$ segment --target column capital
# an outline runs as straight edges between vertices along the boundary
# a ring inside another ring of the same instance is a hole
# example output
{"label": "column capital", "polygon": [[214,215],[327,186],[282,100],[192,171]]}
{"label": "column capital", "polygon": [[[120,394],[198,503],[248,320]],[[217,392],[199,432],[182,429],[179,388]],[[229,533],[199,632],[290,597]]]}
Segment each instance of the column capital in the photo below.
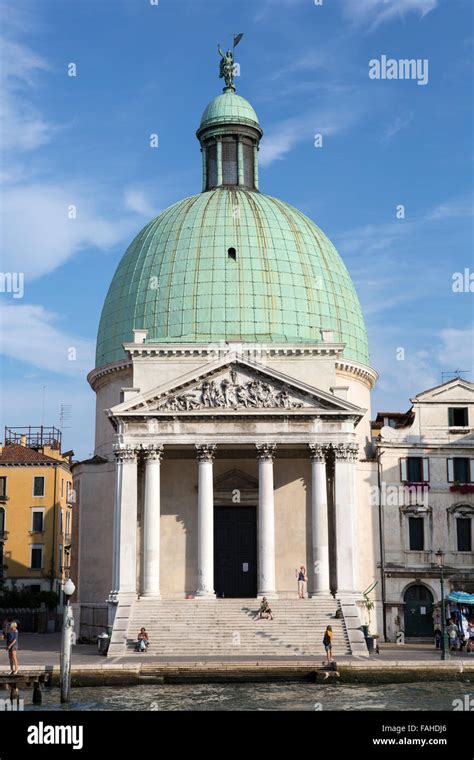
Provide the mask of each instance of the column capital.
{"label": "column capital", "polygon": [[162,444],[151,444],[141,449],[141,454],[146,463],[151,462],[161,462],[163,456],[164,448]]}
{"label": "column capital", "polygon": [[121,444],[114,444],[113,448],[115,459],[117,463],[136,463],[137,459],[137,450],[133,447],[129,446],[125,446]]}
{"label": "column capital", "polygon": [[335,454],[336,461],[347,462],[356,462],[358,458],[358,453],[359,445],[355,443],[339,443],[331,446]]}
{"label": "column capital", "polygon": [[216,449],[216,444],[195,444],[195,449],[197,453],[197,457],[198,461],[203,461],[212,462],[214,458]]}
{"label": "column capital", "polygon": [[319,463],[325,463],[326,459],[326,454],[328,449],[327,445],[317,443],[312,444],[308,444],[311,462],[312,461]]}
{"label": "column capital", "polygon": [[266,461],[274,459],[276,451],[276,444],[268,443],[263,443],[261,444],[256,444],[257,455],[257,459]]}

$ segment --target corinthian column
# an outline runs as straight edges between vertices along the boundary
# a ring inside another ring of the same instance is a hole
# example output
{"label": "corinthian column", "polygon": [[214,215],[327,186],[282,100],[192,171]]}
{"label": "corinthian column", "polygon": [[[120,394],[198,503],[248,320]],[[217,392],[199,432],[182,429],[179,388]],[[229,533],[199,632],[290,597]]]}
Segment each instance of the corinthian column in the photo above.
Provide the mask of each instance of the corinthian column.
{"label": "corinthian column", "polygon": [[258,515],[258,595],[276,596],[275,565],[275,535],[274,502],[273,460],[275,455],[276,445],[272,444],[257,444],[256,446],[259,463],[259,492]]}
{"label": "corinthian column", "polygon": [[205,598],[215,598],[214,583],[214,511],[213,488],[213,462],[216,445],[196,445],[198,464],[198,587],[196,595]]}
{"label": "corinthian column", "polygon": [[312,526],[312,555],[313,563],[312,586],[312,596],[320,594],[329,594],[329,547],[328,514],[326,479],[326,447],[318,444],[309,444],[311,463],[311,504]]}
{"label": "corinthian column", "polygon": [[137,561],[137,454],[133,448],[125,446],[115,446],[114,450],[116,465],[114,518],[114,536],[113,591],[123,594],[136,594],[137,588],[136,567]]}
{"label": "corinthian column", "polygon": [[143,596],[151,596],[158,599],[160,595],[160,474],[163,445],[151,445],[143,453],[145,461],[145,485],[144,508],[143,555]]}
{"label": "corinthian column", "polygon": [[348,444],[338,444],[334,446],[335,460],[335,495],[336,529],[337,575],[338,594],[345,593],[356,593],[355,553],[357,549],[356,542],[356,527],[355,468],[358,456],[358,444],[350,443]]}

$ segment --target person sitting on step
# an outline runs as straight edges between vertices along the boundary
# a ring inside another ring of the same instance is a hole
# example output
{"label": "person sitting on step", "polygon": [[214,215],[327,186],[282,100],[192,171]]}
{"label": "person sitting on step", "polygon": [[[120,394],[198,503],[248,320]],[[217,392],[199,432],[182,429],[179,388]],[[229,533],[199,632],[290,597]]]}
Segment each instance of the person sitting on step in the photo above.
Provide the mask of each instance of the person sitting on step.
{"label": "person sitting on step", "polygon": [[135,649],[136,652],[146,652],[149,645],[149,636],[144,627],[142,627],[138,635],[136,644]]}
{"label": "person sitting on step", "polygon": [[264,615],[268,619],[273,620],[273,614],[266,597],[263,597],[259,610],[257,614],[257,619],[262,619]]}

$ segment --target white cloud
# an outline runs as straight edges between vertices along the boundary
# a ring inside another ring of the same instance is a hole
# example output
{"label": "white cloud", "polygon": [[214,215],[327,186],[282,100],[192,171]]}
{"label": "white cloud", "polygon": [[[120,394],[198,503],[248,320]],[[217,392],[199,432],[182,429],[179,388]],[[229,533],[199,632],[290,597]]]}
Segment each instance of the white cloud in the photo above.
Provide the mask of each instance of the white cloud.
{"label": "white cloud", "polygon": [[414,112],[410,111],[396,118],[393,123],[386,128],[384,133],[380,141],[385,143],[390,141],[395,135],[403,129],[410,124],[414,116]]}
{"label": "white cloud", "polygon": [[2,303],[0,307],[0,353],[9,358],[20,361],[38,368],[69,376],[84,377],[94,365],[94,343],[63,331],[57,324],[59,318],[40,305],[16,304],[9,305]]}
{"label": "white cloud", "polygon": [[262,141],[259,156],[259,163],[263,166],[268,166],[276,160],[280,160],[299,143],[306,141],[311,146],[314,142],[314,134],[322,134],[323,139],[333,136],[350,128],[360,117],[360,110],[355,107],[344,111],[337,109],[328,109],[305,114],[299,117],[284,121],[268,129]]}
{"label": "white cloud", "polygon": [[[4,188],[2,195],[2,224],[0,236],[3,253],[2,271],[24,272],[26,285],[29,279],[34,279],[54,270],[77,252],[89,246],[107,250],[136,232],[137,218],[128,216],[117,221],[105,219],[93,199],[99,195],[91,185],[82,187],[79,183],[59,184],[38,183]],[[76,209],[76,218],[69,218],[69,208],[73,204]]]}
{"label": "white cloud", "polygon": [[427,221],[438,220],[442,220],[465,217],[472,217],[474,214],[474,205],[472,196],[467,195],[445,201],[432,210],[426,217]]}
{"label": "white cloud", "polygon": [[11,40],[3,39],[0,42],[1,57],[0,66],[0,86],[2,94],[0,101],[0,134],[2,149],[26,151],[35,149],[47,143],[57,131],[57,127],[44,119],[38,110],[31,102],[31,91],[37,86],[39,73],[50,70],[47,62],[27,47]]}
{"label": "white cloud", "polygon": [[[436,357],[441,366],[447,371],[459,369],[473,372],[474,368],[474,359],[472,349],[474,342],[474,325],[462,329],[448,328],[441,330],[439,337],[442,342],[436,352]],[[473,373],[469,379],[473,380]]]}
{"label": "white cloud", "polygon": [[126,208],[132,211],[142,215],[148,218],[152,218],[157,215],[159,211],[149,200],[144,192],[135,188],[130,188],[124,191],[124,203]]}
{"label": "white cloud", "polygon": [[372,30],[381,24],[392,20],[396,18],[404,18],[407,13],[416,12],[422,18],[437,7],[438,3],[437,0],[344,0],[344,16],[359,25],[369,25]]}

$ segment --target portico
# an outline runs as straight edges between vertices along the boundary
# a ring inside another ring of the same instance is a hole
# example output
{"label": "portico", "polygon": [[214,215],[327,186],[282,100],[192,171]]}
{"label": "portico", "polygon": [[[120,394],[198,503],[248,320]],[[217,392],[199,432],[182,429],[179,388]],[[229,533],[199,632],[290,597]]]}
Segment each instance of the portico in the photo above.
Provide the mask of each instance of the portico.
{"label": "portico", "polygon": [[[257,593],[271,598],[278,596],[277,565],[286,560],[276,543],[275,522],[275,480],[279,475],[280,463],[291,461],[293,479],[300,480],[305,500],[309,505],[309,535],[292,562],[308,564],[310,596],[329,594],[332,590],[355,594],[356,584],[353,549],[357,544],[355,484],[358,449],[354,431],[363,411],[346,401],[312,387],[294,381],[268,368],[234,355],[188,377],[183,384],[138,395],[111,410],[109,416],[117,430],[115,484],[116,501],[114,523],[115,593],[161,598],[160,565],[173,548],[161,540],[161,475],[170,462],[182,462],[182,475],[194,480],[194,504],[188,504],[197,521],[197,550],[194,559],[195,584],[184,588],[183,593],[201,599],[214,598],[216,594],[214,560],[216,541],[214,526],[214,510],[222,501],[222,492],[216,500],[214,492],[216,458],[226,474],[226,462],[238,457],[247,471],[256,467],[258,475],[253,495],[257,516]],[[240,505],[241,494],[238,488],[229,493],[228,504]],[[336,527],[331,540],[329,527],[330,518]],[[194,432],[197,424],[200,431],[197,444]],[[212,425],[212,435],[205,430],[210,421]],[[249,572],[250,557],[243,572]]]}

